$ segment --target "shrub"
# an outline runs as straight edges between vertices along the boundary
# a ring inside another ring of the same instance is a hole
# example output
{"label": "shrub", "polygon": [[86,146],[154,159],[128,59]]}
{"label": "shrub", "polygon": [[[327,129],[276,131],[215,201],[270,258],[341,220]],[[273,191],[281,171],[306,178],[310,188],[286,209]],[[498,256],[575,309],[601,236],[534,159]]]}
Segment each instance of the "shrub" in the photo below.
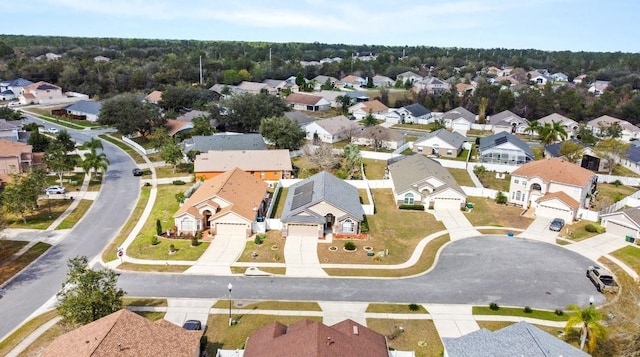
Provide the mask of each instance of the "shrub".
{"label": "shrub", "polygon": [[523,310],[525,314],[526,313],[532,313],[533,311],[529,306],[525,306]]}
{"label": "shrub", "polygon": [[202,335],[202,337],[200,339],[200,352],[204,352],[205,351],[208,344],[208,339],[207,335]]}
{"label": "shrub", "polygon": [[169,247],[169,251],[171,252],[175,252],[176,251],[174,243],[173,245],[172,243]]}
{"label": "shrub", "polygon": [[363,221],[362,221],[360,225],[360,229],[361,233],[365,233],[369,232],[368,221],[367,223],[366,215]]}
{"label": "shrub", "polygon": [[559,316],[563,316],[564,315],[564,311],[561,309],[556,309],[555,312],[555,314]]}
{"label": "shrub", "polygon": [[418,311],[419,309],[419,305],[418,305],[414,303],[410,304],[409,305],[409,310],[412,311]]}
{"label": "shrub", "polygon": [[151,183],[149,182],[145,182],[144,186],[148,186],[147,187],[151,186]]}
{"label": "shrub", "polygon": [[264,241],[266,237],[266,235],[261,233],[259,234],[257,234],[254,240],[254,243],[257,245],[261,245]]}
{"label": "shrub", "polygon": [[198,236],[193,236],[191,239],[191,246],[195,247],[199,245],[199,241],[197,237]]}
{"label": "shrub", "polygon": [[160,236],[163,232],[161,221],[158,218],[156,221],[156,234]]}
{"label": "shrub", "polygon": [[182,180],[175,180],[171,183],[174,185],[185,185],[186,183]]}
{"label": "shrub", "polygon": [[152,236],[150,240],[152,246],[153,244],[154,246],[159,244],[160,242],[157,236],[153,235],[155,236]]}
{"label": "shrub", "polygon": [[499,191],[496,195],[495,202],[499,204],[506,204],[508,199],[506,195],[503,192]]}
{"label": "shrub", "polygon": [[201,240],[203,236],[203,231],[199,230],[196,232],[196,236],[195,237],[199,240]]}
{"label": "shrub", "polygon": [[593,233],[604,233],[605,230],[604,227],[603,227],[596,223],[590,223],[586,225],[584,229],[588,232]]}
{"label": "shrub", "polygon": [[406,205],[404,204],[399,206],[399,209],[408,210],[413,210],[424,211],[424,205]]}
{"label": "shrub", "polygon": [[344,243],[344,248],[351,251],[356,249],[356,246],[352,241],[348,241]]}
{"label": "shrub", "polygon": [[493,302],[489,304],[489,308],[492,310],[496,311],[500,308],[498,304],[494,302]]}
{"label": "shrub", "polygon": [[617,187],[623,184],[622,183],[618,178],[617,180],[613,181],[612,184]]}

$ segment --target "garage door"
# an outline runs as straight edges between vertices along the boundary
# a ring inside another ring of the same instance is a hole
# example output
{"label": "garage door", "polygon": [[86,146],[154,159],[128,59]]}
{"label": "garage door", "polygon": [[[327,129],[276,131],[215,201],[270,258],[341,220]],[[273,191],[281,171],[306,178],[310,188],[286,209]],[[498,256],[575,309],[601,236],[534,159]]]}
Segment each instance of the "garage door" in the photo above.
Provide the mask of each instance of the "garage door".
{"label": "garage door", "polygon": [[434,198],[434,208],[443,209],[457,209],[459,210],[463,201],[461,199],[457,198],[443,198],[438,197]]}
{"label": "garage door", "polygon": [[455,131],[467,131],[470,129],[470,125],[466,123],[454,122],[452,128]]}
{"label": "garage door", "polygon": [[290,236],[305,237],[309,237],[318,238],[318,225],[308,225],[292,224],[287,225],[287,235]]}
{"label": "garage door", "polygon": [[573,220],[573,216],[571,211],[567,209],[562,209],[554,207],[546,206],[540,203],[537,207],[535,212],[536,216],[550,218],[560,218],[564,220],[566,224],[570,224]]}
{"label": "garage door", "polygon": [[608,220],[606,224],[606,232],[609,234],[621,237],[625,237],[629,235],[635,238],[637,237],[637,234],[635,230],[620,224],[614,221],[610,221]]}
{"label": "garage door", "polygon": [[247,237],[246,228],[246,224],[222,223],[217,223],[216,226],[216,235],[234,236],[238,236]]}

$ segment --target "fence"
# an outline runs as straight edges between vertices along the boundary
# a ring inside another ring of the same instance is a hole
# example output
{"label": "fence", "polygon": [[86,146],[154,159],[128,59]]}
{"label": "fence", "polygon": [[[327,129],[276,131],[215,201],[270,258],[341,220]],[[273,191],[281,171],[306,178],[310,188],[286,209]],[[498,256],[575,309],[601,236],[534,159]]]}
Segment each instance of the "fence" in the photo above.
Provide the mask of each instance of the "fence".
{"label": "fence", "polygon": [[122,136],[121,140],[131,146],[139,152],[144,155],[147,155],[152,154],[157,152],[157,150],[155,149],[146,149],[134,141],[130,139],[125,136]]}
{"label": "fence", "polygon": [[577,217],[578,219],[582,219],[590,221],[595,222],[599,221],[600,217],[600,213],[599,212],[580,208],[577,212]]}
{"label": "fence", "polygon": [[618,176],[601,174],[597,174],[598,180],[598,182],[605,183],[611,183],[616,181],[620,181],[623,185],[627,186],[631,186],[635,187],[640,186],[640,178],[629,177],[623,176]]}
{"label": "fence", "polygon": [[602,209],[599,213],[600,215],[615,212],[627,206],[631,206],[638,203],[638,199],[640,198],[640,190],[631,195],[624,198],[610,206]]}
{"label": "fence", "polygon": [[495,198],[498,192],[497,190],[489,189],[485,188],[475,187],[462,186],[461,188],[466,195],[472,197],[484,197],[492,199],[496,199]]}

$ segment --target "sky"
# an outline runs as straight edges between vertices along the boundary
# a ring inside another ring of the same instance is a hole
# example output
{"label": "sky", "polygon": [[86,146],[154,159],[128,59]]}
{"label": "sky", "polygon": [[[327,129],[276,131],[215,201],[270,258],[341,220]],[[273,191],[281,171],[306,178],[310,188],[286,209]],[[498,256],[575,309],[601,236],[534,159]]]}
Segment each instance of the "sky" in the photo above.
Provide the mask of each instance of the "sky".
{"label": "sky", "polygon": [[640,49],[637,20],[640,13],[640,1],[634,0],[362,0],[92,0],[30,0],[26,1],[0,1],[0,12],[4,20],[0,21],[0,34],[169,39],[178,39],[281,42],[309,42],[378,45],[525,49],[620,52],[638,53]]}

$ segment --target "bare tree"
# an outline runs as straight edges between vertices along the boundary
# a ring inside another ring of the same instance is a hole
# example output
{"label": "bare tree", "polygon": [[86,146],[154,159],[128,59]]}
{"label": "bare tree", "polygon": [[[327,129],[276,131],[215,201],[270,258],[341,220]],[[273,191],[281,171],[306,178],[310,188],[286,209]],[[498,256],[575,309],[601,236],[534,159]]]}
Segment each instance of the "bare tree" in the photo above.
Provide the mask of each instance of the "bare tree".
{"label": "bare tree", "polygon": [[334,154],[331,144],[323,143],[316,147],[305,145],[302,150],[303,154],[314,166],[318,167],[318,170],[321,171],[328,170],[334,168],[338,165],[340,161],[340,157]]}

